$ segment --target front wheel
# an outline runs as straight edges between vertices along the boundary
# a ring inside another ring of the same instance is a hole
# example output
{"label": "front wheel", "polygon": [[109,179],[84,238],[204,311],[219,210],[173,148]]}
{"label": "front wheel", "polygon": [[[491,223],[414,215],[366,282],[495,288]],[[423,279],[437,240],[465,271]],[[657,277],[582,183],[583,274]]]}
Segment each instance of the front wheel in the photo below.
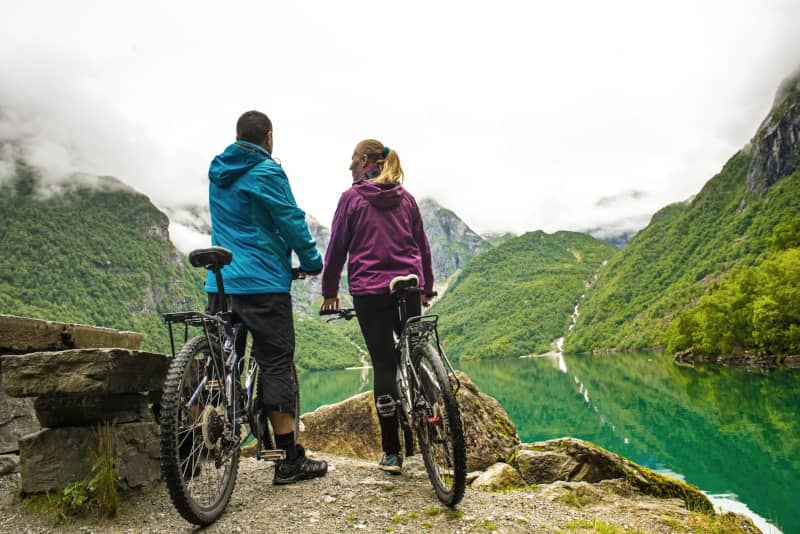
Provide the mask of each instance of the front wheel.
{"label": "front wheel", "polygon": [[419,389],[416,393],[414,412],[414,423],[419,445],[428,474],[438,498],[444,505],[455,507],[463,499],[466,483],[466,453],[460,411],[448,375],[438,352],[430,343],[421,343],[415,348],[412,360],[418,363]]}
{"label": "front wheel", "polygon": [[164,383],[160,419],[161,445],[161,469],[173,503],[178,511],[187,521],[199,525],[207,525],[214,522],[223,512],[230,499],[236,480],[239,458],[239,445],[229,437],[239,435],[238,423],[232,422],[237,428],[231,428],[224,399],[225,376],[220,345],[210,344],[206,336],[197,336],[186,343],[172,361]]}

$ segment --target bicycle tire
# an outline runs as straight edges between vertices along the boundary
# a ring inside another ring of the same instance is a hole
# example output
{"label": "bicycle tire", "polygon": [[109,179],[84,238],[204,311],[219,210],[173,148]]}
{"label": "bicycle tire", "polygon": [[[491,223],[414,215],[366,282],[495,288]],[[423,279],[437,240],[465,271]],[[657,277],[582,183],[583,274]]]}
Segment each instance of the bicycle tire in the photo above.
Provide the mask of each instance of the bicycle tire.
{"label": "bicycle tire", "polygon": [[466,485],[466,451],[460,412],[449,378],[438,351],[429,343],[420,343],[414,350],[413,361],[418,362],[417,368],[421,383],[421,387],[417,394],[425,398],[426,408],[415,408],[415,415],[414,419],[418,445],[422,454],[426,470],[439,500],[448,507],[454,507],[462,500]]}
{"label": "bicycle tire", "polygon": [[[221,442],[221,425],[231,424],[227,419],[227,407],[221,401],[219,388],[224,387],[225,379],[222,362],[211,363],[211,371],[205,370],[213,354],[220,358],[222,353],[218,344],[210,345],[206,336],[198,336],[189,340],[172,360],[164,383],[160,421],[161,439],[161,463],[162,475],[166,482],[172,502],[182,517],[193,524],[208,525],[214,522],[224,511],[230,499],[236,481],[240,451],[238,446],[217,465],[221,454],[208,447],[207,443],[217,444]],[[218,381],[218,388],[208,387],[202,388],[193,406],[187,409],[189,402],[201,381],[208,374],[212,375],[207,384],[214,380]],[[234,420],[234,435],[238,435],[240,425]],[[184,422],[189,422],[191,426],[187,429]],[[202,490],[211,488],[207,495]],[[238,399],[230,399],[235,404]]]}

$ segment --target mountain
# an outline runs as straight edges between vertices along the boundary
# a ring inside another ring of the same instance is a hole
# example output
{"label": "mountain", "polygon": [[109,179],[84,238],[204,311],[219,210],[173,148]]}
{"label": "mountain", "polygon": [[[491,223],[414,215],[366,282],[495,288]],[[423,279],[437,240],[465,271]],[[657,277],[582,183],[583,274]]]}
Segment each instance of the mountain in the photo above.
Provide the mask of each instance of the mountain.
{"label": "mountain", "polygon": [[492,247],[490,243],[475,232],[452,211],[445,208],[431,198],[425,198],[418,203],[431,250],[434,274],[438,286],[445,286],[449,278],[465,266],[475,255]]}
{"label": "mountain", "polygon": [[547,351],[556,339],[565,335],[571,314],[586,286],[603,263],[617,251],[614,247],[584,234],[569,232],[545,233],[537,230],[509,240],[496,247],[476,255],[455,280],[447,292],[433,307],[431,313],[441,314],[441,334],[450,357],[464,360],[488,358],[515,357]]}
{"label": "mountain", "polygon": [[[104,326],[145,333],[142,349],[169,352],[168,332],[159,314],[172,311],[205,309],[206,298],[203,288],[205,272],[192,267],[170,241],[168,217],[156,208],[148,198],[113,178],[78,175],[71,178],[70,185],[47,186],[37,172],[21,159],[15,159],[13,176],[0,184],[0,240],[4,252],[0,256],[0,313]],[[321,321],[297,320],[296,364],[305,369],[341,368],[359,363],[359,350],[338,329],[325,327]]]}
{"label": "mountain", "polygon": [[0,257],[0,312],[70,322],[77,322],[137,331],[145,334],[144,349],[165,351],[168,344],[165,327],[158,313],[203,306],[202,277],[173,246],[169,239],[167,217],[153,206],[147,198],[113,178],[74,176],[70,184],[49,190],[35,170],[17,159],[14,178],[0,186],[0,240],[3,244],[3,253]]}
{"label": "mountain", "polygon": [[[576,327],[566,339],[565,346],[568,351],[580,352],[661,347],[676,349],[692,346],[716,352],[767,349],[766,341],[755,338],[765,335],[756,323],[784,325],[786,329],[794,328],[800,344],[800,319],[787,318],[788,313],[797,313],[789,303],[800,301],[790,267],[795,232],[800,235],[800,76],[800,70],[781,85],[772,108],[750,143],[731,158],[717,175],[710,179],[698,194],[688,201],[667,206],[654,215],[649,225],[636,235],[625,249],[611,259],[592,288],[587,292]],[[768,269],[772,269],[769,295],[758,289],[758,281],[766,280]]]}
{"label": "mountain", "polygon": [[[419,206],[427,236],[430,244],[437,290],[443,293],[451,276],[455,274],[479,252],[492,248],[493,244],[476,233],[453,212],[443,207],[436,201],[428,198],[420,201]],[[207,206],[194,206],[166,209],[173,225],[183,228],[189,228],[195,232],[207,236],[210,232],[210,223]],[[303,315],[315,315],[321,298],[320,278],[311,278],[293,285],[292,295],[297,309]],[[324,257],[330,238],[330,229],[319,222],[316,218],[307,214],[306,219],[311,235],[316,241],[318,250]],[[340,288],[340,297],[349,302],[345,267]],[[506,234],[500,239],[508,239],[511,234]],[[294,264],[299,264],[298,260],[294,257]]]}
{"label": "mountain", "polygon": [[508,240],[518,236],[511,232],[506,232],[504,233],[488,233],[483,235],[483,238],[487,241],[493,246],[497,246],[503,243]]}

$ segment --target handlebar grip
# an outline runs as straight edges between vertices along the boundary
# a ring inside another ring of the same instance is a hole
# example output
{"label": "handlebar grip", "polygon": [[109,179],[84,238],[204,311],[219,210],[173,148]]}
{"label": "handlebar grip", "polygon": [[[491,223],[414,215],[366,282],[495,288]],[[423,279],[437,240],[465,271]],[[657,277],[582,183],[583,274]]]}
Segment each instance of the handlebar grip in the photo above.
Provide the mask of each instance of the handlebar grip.
{"label": "handlebar grip", "polygon": [[340,314],[340,310],[320,310],[319,313],[320,316],[327,315],[335,315]]}

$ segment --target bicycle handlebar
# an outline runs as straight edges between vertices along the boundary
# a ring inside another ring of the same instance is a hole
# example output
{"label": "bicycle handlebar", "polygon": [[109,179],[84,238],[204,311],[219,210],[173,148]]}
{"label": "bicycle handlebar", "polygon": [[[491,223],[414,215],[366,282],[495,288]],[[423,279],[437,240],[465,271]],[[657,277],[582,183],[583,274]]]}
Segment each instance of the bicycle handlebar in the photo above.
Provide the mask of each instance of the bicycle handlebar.
{"label": "bicycle handlebar", "polygon": [[356,313],[354,308],[343,308],[335,310],[320,310],[319,313],[320,316],[329,315],[336,315],[326,321],[328,322],[343,319],[348,321],[356,317]]}
{"label": "bicycle handlebar", "polygon": [[322,271],[309,272],[301,270],[300,268],[291,268],[291,274],[292,280],[301,280],[306,278],[310,276],[315,276],[319,275]]}

